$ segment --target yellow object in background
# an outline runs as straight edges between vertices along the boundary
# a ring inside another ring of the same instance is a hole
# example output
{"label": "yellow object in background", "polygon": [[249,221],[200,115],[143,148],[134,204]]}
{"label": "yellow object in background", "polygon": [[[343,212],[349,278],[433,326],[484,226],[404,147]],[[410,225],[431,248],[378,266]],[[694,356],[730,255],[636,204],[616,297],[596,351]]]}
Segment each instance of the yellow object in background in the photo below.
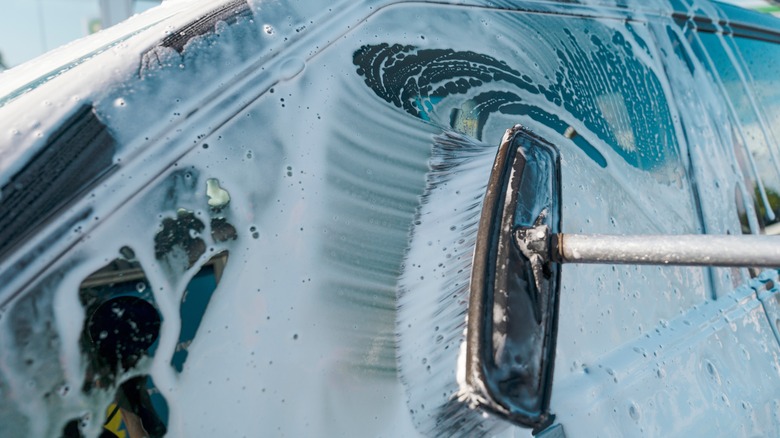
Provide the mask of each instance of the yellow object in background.
{"label": "yellow object in background", "polygon": [[106,410],[106,421],[104,424],[104,429],[110,432],[119,438],[127,438],[127,433],[119,407],[116,403],[111,403]]}

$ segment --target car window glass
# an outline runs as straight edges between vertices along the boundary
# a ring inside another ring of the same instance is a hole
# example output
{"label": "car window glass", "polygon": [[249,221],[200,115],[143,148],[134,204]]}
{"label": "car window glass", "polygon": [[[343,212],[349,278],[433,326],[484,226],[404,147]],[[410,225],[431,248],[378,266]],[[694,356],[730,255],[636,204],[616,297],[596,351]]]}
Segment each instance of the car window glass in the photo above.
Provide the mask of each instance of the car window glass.
{"label": "car window glass", "polygon": [[744,38],[727,36],[715,33],[699,32],[698,37],[710,58],[725,91],[736,121],[734,125],[734,148],[745,148],[746,152],[738,151],[737,155],[744,174],[749,177],[747,190],[752,196],[762,232],[774,233],[772,225],[780,221],[780,152],[777,147],[778,124],[771,121],[777,120],[780,108],[777,103],[777,79],[770,76],[773,69],[778,70],[778,63],[770,54],[777,50],[776,44]]}
{"label": "car window glass", "polygon": [[766,133],[776,148],[780,137],[780,44],[771,42],[741,37],[733,39],[739,51],[740,59],[749,73],[748,81],[751,87],[759,108],[763,115],[770,132]]}
{"label": "car window glass", "polygon": [[[780,101],[780,47],[777,43],[742,37],[733,38],[741,63],[746,69],[748,86],[755,99],[755,104],[762,118],[760,126],[769,148],[773,151],[772,162],[774,166],[780,155]],[[775,185],[767,195],[776,219],[770,222],[765,230],[767,234],[780,234],[780,226],[774,226],[780,219],[780,193]]]}

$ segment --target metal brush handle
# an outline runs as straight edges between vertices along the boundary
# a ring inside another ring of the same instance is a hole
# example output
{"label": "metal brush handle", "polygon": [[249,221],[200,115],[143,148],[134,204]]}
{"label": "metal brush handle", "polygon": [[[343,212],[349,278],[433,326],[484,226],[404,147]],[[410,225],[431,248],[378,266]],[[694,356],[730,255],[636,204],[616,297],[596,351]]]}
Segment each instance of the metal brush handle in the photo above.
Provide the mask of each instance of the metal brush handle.
{"label": "metal brush handle", "polygon": [[550,236],[546,227],[535,226],[529,229],[519,229],[515,231],[516,242],[522,247],[529,247],[546,260],[561,263],[615,264],[671,265],[738,267],[780,267],[780,238],[774,236],[758,235],[733,236],[729,235],[619,235],[575,234],[561,233]]}

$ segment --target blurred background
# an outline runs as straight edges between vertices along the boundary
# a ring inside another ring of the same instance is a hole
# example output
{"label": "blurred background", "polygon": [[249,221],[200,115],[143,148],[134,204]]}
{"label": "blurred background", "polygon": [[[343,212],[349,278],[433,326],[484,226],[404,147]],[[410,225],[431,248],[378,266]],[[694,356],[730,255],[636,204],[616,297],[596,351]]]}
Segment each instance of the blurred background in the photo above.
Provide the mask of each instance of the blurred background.
{"label": "blurred background", "polygon": [[68,42],[98,31],[102,28],[115,24],[135,14],[160,4],[162,0],[0,0],[0,71],[15,66]]}
{"label": "blurred background", "polygon": [[[162,0],[0,0],[0,71],[13,67],[68,42],[82,37],[119,22],[130,16],[160,4]],[[730,3],[780,16],[779,0],[725,0]]]}

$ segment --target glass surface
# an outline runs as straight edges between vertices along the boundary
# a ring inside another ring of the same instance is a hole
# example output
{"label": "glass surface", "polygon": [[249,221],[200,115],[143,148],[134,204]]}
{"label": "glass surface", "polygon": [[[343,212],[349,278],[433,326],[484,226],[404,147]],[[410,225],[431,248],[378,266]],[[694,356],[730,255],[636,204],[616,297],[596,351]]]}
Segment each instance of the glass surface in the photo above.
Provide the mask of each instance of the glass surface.
{"label": "glass surface", "polygon": [[[738,49],[739,59],[746,68],[748,74],[746,78],[759,111],[762,117],[762,133],[767,139],[767,143],[777,151],[780,141],[780,44],[747,38],[734,38],[734,43]],[[776,204],[780,204],[780,199],[776,199]]]}
{"label": "glass surface", "polygon": [[734,125],[734,146],[740,150],[736,151],[737,158],[747,179],[745,185],[752,198],[762,231],[766,232],[768,227],[780,221],[780,152],[777,141],[780,130],[780,96],[777,85],[779,80],[771,75],[780,69],[780,63],[773,54],[778,52],[778,46],[773,43],[701,32],[698,37],[710,58],[729,100],[733,117],[737,119]]}

